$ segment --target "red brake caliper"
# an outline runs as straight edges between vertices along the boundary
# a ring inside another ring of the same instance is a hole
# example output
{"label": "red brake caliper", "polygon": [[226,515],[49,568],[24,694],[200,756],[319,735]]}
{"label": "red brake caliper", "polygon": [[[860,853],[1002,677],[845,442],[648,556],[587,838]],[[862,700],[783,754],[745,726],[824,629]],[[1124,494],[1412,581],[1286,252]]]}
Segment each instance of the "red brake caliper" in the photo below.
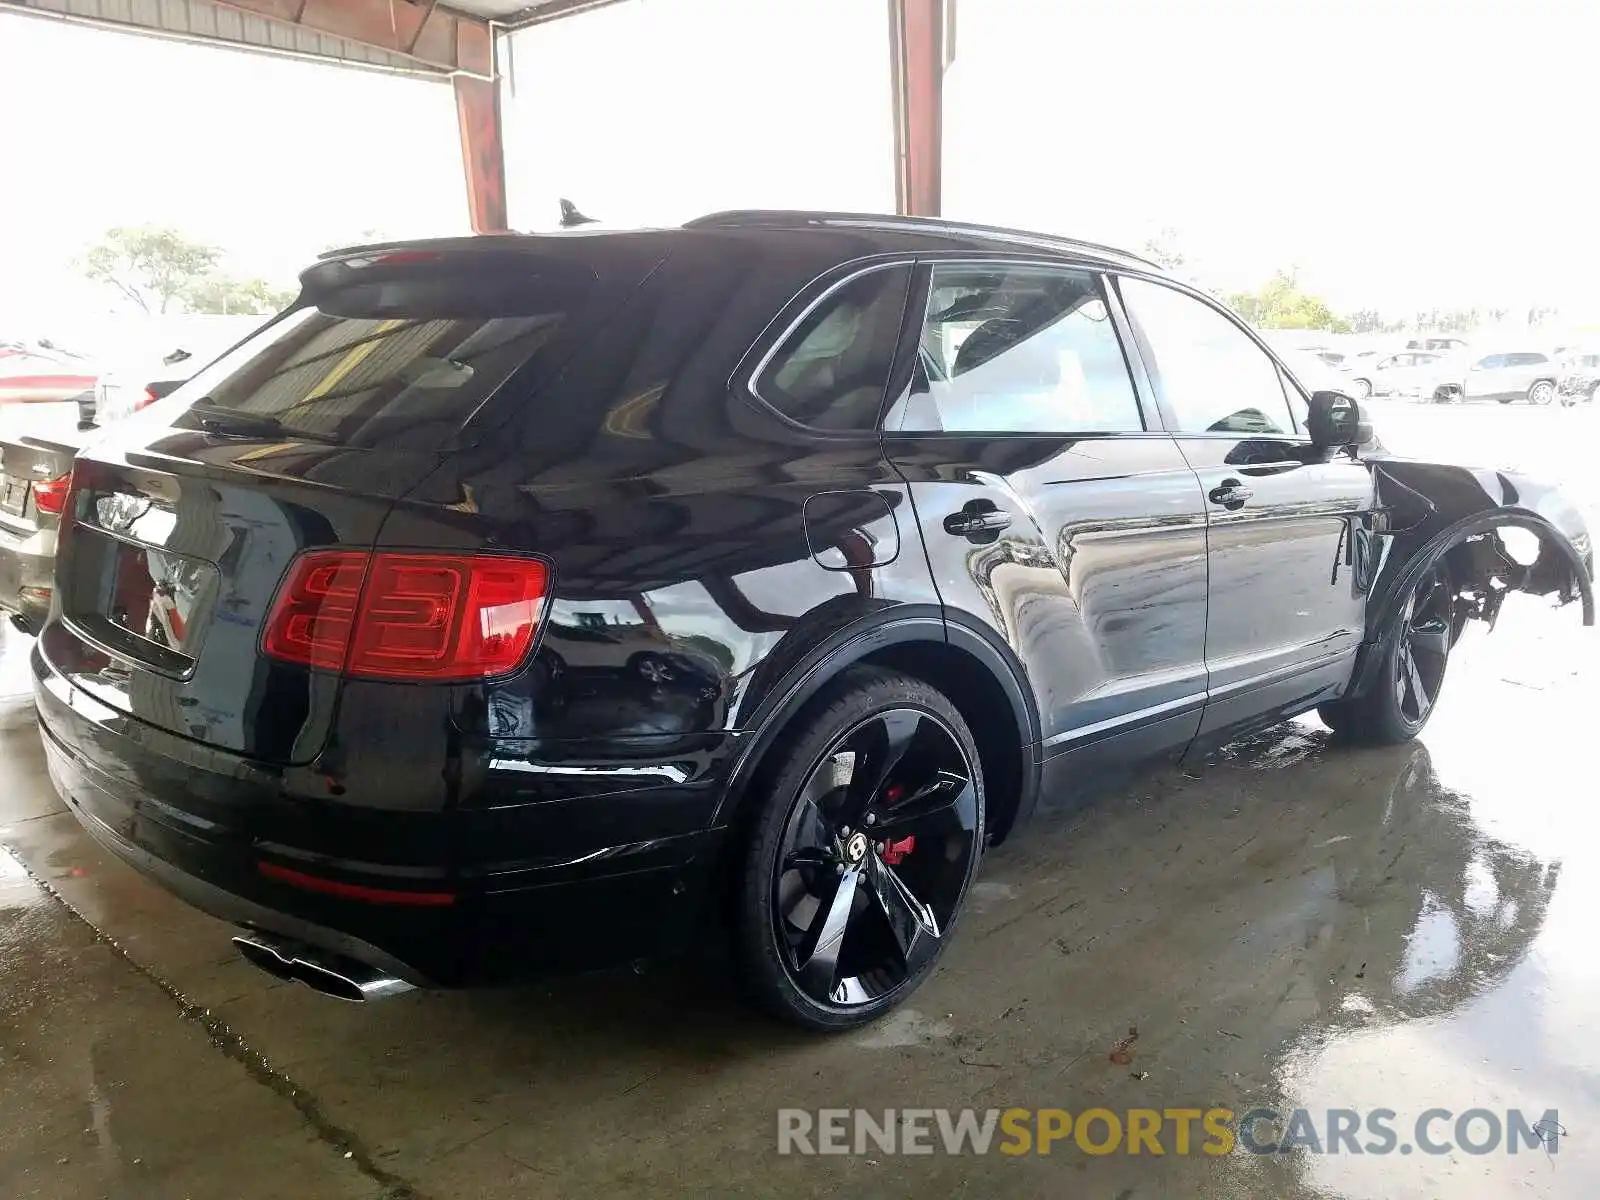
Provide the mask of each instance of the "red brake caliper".
{"label": "red brake caliper", "polygon": [[[887,865],[897,865],[915,848],[915,835],[909,835],[900,841],[886,841],[881,844],[880,856]],[[883,798],[887,805],[892,806],[903,797],[905,789],[900,783],[890,784],[884,791]]]}
{"label": "red brake caliper", "polygon": [[914,850],[915,844],[915,835],[909,835],[899,841],[889,841],[883,844],[881,855],[884,862],[889,865],[899,865],[904,858]]}

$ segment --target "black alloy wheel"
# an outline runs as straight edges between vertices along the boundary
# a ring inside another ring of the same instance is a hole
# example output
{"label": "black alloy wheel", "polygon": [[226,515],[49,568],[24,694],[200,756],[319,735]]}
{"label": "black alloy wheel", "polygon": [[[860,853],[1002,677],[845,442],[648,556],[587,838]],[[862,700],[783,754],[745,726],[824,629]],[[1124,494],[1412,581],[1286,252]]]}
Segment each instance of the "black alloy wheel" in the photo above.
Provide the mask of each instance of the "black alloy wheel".
{"label": "black alloy wheel", "polygon": [[1408,598],[1401,617],[1392,675],[1397,707],[1402,718],[1420,730],[1438,697],[1445,673],[1452,634],[1452,596],[1441,570],[1435,569],[1423,578]]}
{"label": "black alloy wheel", "polygon": [[770,1012],[811,1029],[838,1030],[861,1024],[892,1008],[918,985],[945,947],[976,869],[983,840],[983,796],[976,749],[961,717],[945,697],[920,681],[874,669],[855,669],[843,676],[831,701],[818,706],[790,744],[747,859],[741,918],[742,942],[754,995]]}
{"label": "black alloy wheel", "polygon": [[1388,745],[1406,742],[1418,736],[1431,714],[1442,690],[1455,630],[1454,615],[1456,594],[1443,562],[1432,566],[1409,592],[1398,613],[1392,635],[1384,644],[1384,667],[1381,677],[1362,695],[1344,698],[1318,707],[1319,715],[1334,732],[1357,743]]}

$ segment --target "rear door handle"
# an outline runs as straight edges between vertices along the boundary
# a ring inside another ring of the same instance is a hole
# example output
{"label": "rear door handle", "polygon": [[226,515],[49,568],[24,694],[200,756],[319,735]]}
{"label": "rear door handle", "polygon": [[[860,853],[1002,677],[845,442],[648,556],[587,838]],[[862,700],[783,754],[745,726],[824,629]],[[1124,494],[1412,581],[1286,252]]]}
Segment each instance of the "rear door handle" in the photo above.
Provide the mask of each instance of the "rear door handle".
{"label": "rear door handle", "polygon": [[997,534],[1010,526],[1013,518],[1009,513],[996,509],[991,501],[975,500],[969,502],[959,511],[944,517],[943,526],[948,533],[977,540]]}
{"label": "rear door handle", "polygon": [[1234,479],[1228,479],[1208,493],[1208,497],[1211,502],[1229,509],[1236,509],[1243,506],[1253,495],[1253,490]]}

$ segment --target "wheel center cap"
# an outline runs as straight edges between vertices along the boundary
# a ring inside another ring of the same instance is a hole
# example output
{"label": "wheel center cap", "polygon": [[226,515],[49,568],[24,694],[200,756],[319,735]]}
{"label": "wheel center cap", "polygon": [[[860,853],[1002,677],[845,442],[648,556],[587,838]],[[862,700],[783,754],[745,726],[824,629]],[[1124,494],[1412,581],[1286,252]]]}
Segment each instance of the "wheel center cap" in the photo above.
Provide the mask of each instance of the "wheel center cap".
{"label": "wheel center cap", "polygon": [[845,854],[850,863],[858,863],[865,858],[868,848],[868,840],[864,834],[857,832],[851,836],[845,845]]}

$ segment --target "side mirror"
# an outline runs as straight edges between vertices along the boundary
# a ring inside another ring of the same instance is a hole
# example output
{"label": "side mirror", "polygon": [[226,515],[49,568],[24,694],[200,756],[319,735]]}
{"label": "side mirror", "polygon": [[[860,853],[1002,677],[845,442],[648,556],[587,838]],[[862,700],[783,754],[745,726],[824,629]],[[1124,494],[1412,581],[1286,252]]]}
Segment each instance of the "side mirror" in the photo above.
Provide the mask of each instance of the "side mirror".
{"label": "side mirror", "polygon": [[168,380],[148,383],[145,389],[154,400],[163,398],[182,386],[184,381],[178,380]]}
{"label": "side mirror", "polygon": [[1364,415],[1358,402],[1344,393],[1335,391],[1317,391],[1312,394],[1306,426],[1313,445],[1322,450],[1334,450],[1361,445],[1372,440],[1373,432],[1370,422]]}

